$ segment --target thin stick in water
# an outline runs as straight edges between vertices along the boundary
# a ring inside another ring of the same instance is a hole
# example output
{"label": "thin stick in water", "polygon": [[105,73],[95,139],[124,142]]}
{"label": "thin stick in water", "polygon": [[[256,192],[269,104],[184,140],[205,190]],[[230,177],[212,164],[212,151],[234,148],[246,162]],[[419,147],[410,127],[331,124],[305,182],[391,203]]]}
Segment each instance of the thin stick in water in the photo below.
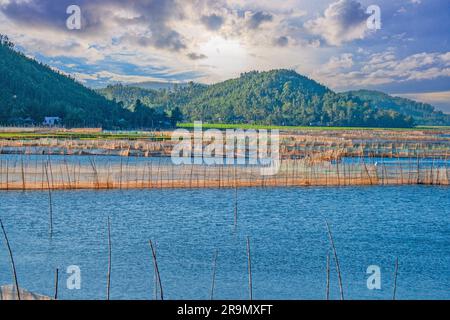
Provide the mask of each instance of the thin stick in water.
{"label": "thin stick in water", "polygon": [[[154,300],[158,300],[159,287],[158,282],[158,278],[156,270],[156,268],[154,268]],[[157,244],[155,241],[154,246],[155,257],[157,254]]]}
{"label": "thin stick in water", "polygon": [[344,300],[344,294],[343,290],[342,279],[341,274],[339,261],[334,242],[332,235],[331,230],[327,221],[326,220],[326,224],[328,232],[329,239],[333,250],[335,263],[338,276],[339,285],[340,293],[341,300]]}
{"label": "thin stick in water", "polygon": [[397,256],[395,264],[394,281],[393,296],[393,300],[396,300],[397,281],[398,269],[398,258]]}
{"label": "thin stick in water", "polygon": [[234,228],[236,232],[238,220],[238,195],[236,177],[236,168],[234,165],[234,190],[235,188],[234,197]]}
{"label": "thin stick in water", "polygon": [[215,283],[216,269],[218,253],[218,250],[216,250],[215,253],[213,261],[213,265],[212,282],[210,295],[210,299],[213,300],[214,296]]}
{"label": "thin stick in water", "polygon": [[329,300],[329,296],[330,282],[330,255],[331,254],[327,253],[326,266],[326,300]]}
{"label": "thin stick in water", "polygon": [[1,219],[0,218],[0,223],[3,233],[5,241],[9,254],[11,263],[11,267],[13,272],[13,275],[14,283],[17,295],[17,299],[20,300],[21,300],[20,293],[20,289],[18,283],[16,270],[13,256],[9,241],[4,227]]}
{"label": "thin stick in water", "polygon": [[249,294],[249,298],[251,301],[253,297],[252,288],[252,270],[251,263],[250,244],[250,240],[248,236],[247,238],[247,249],[248,267],[248,276]]}
{"label": "thin stick in water", "polygon": [[57,300],[58,298],[58,290],[59,276],[59,272],[58,268],[56,268],[55,277],[55,290],[54,299]]}
{"label": "thin stick in water", "polygon": [[49,176],[48,171],[48,164],[45,164],[44,168],[45,170],[46,177],[48,190],[49,202],[49,210],[50,228],[50,238],[52,237],[53,233],[53,219],[52,200],[52,193],[51,189]]}
{"label": "thin stick in water", "polygon": [[112,254],[111,245],[111,234],[110,219],[108,216],[107,228],[108,226],[108,263],[107,282],[107,300],[110,300],[110,294],[111,276],[111,258]]}
{"label": "thin stick in water", "polygon": [[161,281],[161,279],[157,262],[156,255],[153,245],[152,241],[150,239],[149,242],[151,248],[153,259],[154,264],[154,268],[155,268],[159,285],[160,291],[160,296],[161,300],[164,300],[163,295],[163,289]]}

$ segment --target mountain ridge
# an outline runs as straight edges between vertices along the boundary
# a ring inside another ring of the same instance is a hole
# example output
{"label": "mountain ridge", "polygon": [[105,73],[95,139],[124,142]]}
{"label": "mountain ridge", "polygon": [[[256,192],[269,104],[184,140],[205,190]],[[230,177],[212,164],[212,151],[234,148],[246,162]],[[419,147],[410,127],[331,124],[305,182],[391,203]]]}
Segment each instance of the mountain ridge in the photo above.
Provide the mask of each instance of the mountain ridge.
{"label": "mountain ridge", "polygon": [[[450,125],[450,116],[435,109],[432,105],[398,97],[394,97],[379,91],[362,89],[338,93],[315,81],[292,70],[281,69],[260,72],[254,71],[243,73],[240,77],[209,85],[191,83],[172,92],[158,92],[154,90],[150,90],[125,87],[125,91],[136,90],[140,93],[133,97],[127,97],[116,91],[118,87],[112,86],[99,90],[101,94],[122,102],[126,105],[132,103],[137,97],[150,107],[157,105],[161,108],[165,105],[180,108],[188,121],[201,120],[208,122],[217,122],[234,123],[245,122],[265,124],[292,125],[343,125],[383,126],[379,121],[385,121],[384,126],[412,126],[412,122],[408,117],[412,118],[416,124],[425,125]],[[251,108],[255,112],[248,112]]]}
{"label": "mountain ridge", "polygon": [[[208,122],[277,124],[282,125],[313,125],[412,126],[411,120],[407,118],[412,115],[417,124],[450,125],[450,118],[441,112],[435,110],[433,106],[398,97],[393,97],[381,92],[366,90],[359,90],[337,93],[317,82],[292,70],[280,69],[262,72],[256,71],[243,73],[240,77],[209,85],[192,83],[171,92],[140,89],[123,86],[112,86],[99,90],[101,94],[129,105],[137,98],[150,107],[158,106],[163,109],[165,105],[171,108],[177,107],[181,109],[187,121],[200,120]],[[140,92],[135,96],[125,96],[121,90]],[[412,106],[410,111],[408,105]]]}
{"label": "mountain ridge", "polygon": [[[424,118],[426,122],[420,123],[425,125],[433,123],[435,125],[450,125],[450,115],[438,110],[432,105],[428,103],[420,102],[414,100],[385,93],[377,90],[360,89],[358,90],[354,90],[343,92],[343,94],[349,94],[363,99],[367,101],[371,101],[377,104],[380,108],[389,108],[412,116],[416,118]],[[389,101],[391,105],[386,105],[387,101]],[[404,110],[406,106],[410,110]]]}
{"label": "mountain ridge", "polygon": [[109,129],[119,129],[149,126],[162,127],[172,125],[176,119],[171,119],[165,112],[157,112],[143,106],[137,101],[132,109],[124,108],[122,104],[115,101],[107,99],[96,91],[84,86],[73,78],[33,59],[16,50],[13,43],[5,36],[0,34],[0,125],[13,125],[17,126],[36,125],[41,125],[45,117],[56,117],[61,119],[61,124],[68,127],[101,127]]}
{"label": "mountain ridge", "polygon": [[87,88],[73,78],[35,60],[28,57],[14,49],[14,44],[5,36],[1,36],[0,44],[0,124],[14,125],[39,124],[48,116],[60,117],[64,126],[99,126],[112,129],[162,127],[175,126],[177,122],[200,120],[206,122],[219,122],[233,124],[303,125],[324,126],[411,127],[415,124],[440,125],[450,125],[450,116],[435,110],[433,106],[398,97],[392,97],[381,92],[363,90],[338,93],[315,81],[292,70],[282,69],[267,71],[254,71],[243,73],[240,77],[209,85],[205,85],[191,82],[168,89],[145,89],[119,84],[96,90]]}

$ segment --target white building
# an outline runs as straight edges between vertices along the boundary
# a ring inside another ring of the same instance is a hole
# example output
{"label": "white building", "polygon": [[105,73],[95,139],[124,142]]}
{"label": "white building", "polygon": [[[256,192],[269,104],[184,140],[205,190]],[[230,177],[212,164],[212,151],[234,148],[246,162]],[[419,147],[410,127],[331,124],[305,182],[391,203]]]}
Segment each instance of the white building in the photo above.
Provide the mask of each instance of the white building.
{"label": "white building", "polygon": [[60,123],[61,119],[60,117],[45,117],[43,123],[44,126],[54,126]]}

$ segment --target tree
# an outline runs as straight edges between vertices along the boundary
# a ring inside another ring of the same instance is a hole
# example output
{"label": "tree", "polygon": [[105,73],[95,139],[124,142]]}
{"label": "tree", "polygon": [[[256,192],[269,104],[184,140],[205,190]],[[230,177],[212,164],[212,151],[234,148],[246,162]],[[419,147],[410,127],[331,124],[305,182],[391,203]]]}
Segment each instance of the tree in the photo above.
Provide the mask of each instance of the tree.
{"label": "tree", "polygon": [[7,47],[11,49],[13,49],[15,46],[15,44],[11,41],[7,35],[0,34],[0,45]]}
{"label": "tree", "polygon": [[172,126],[172,127],[176,127],[177,123],[181,122],[183,119],[183,115],[179,107],[175,107],[175,108],[171,110],[170,115],[170,122]]}

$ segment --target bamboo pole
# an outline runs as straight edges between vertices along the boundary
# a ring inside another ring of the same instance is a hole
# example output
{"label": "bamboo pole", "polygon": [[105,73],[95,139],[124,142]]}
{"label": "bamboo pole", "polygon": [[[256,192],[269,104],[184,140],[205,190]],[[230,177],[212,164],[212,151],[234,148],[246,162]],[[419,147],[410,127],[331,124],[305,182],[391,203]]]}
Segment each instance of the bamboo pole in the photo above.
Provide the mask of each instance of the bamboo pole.
{"label": "bamboo pole", "polygon": [[152,241],[150,239],[149,242],[152,253],[153,258],[154,266],[157,276],[160,292],[160,296],[161,300],[164,300],[163,295],[163,288],[162,286],[160,274],[157,262],[156,255],[153,245]]}
{"label": "bamboo pole", "polygon": [[52,194],[49,177],[47,165],[47,163],[44,167],[46,176],[48,189],[49,203],[49,211],[50,229],[50,238],[52,238],[53,234],[53,218],[52,199]]}
{"label": "bamboo pole", "polygon": [[[156,268],[154,268],[154,300],[157,300],[158,298],[159,289],[158,276],[156,270]],[[154,244],[154,251],[156,257],[157,246],[156,241]]]}
{"label": "bamboo pole", "polygon": [[395,265],[394,278],[393,295],[393,300],[396,300],[397,283],[398,267],[398,256],[396,259]]}
{"label": "bamboo pole", "polygon": [[59,272],[58,268],[56,268],[55,277],[55,287],[54,300],[57,300],[58,298],[58,290],[59,276]]}
{"label": "bamboo pole", "polygon": [[218,250],[216,250],[215,253],[213,261],[213,265],[212,282],[210,294],[210,300],[213,300],[214,298],[215,281],[216,273],[217,260],[218,254]]}
{"label": "bamboo pole", "polygon": [[341,300],[344,300],[344,293],[343,289],[341,273],[339,261],[334,242],[330,227],[328,223],[328,221],[326,221],[326,224],[328,232],[329,240],[334,254],[334,258],[336,266],[336,270],[337,270],[339,284],[340,294]]}
{"label": "bamboo pole", "polygon": [[248,268],[248,280],[249,292],[249,296],[250,302],[253,298],[253,294],[252,281],[252,270],[251,261],[250,244],[250,240],[248,236],[247,239],[247,250]]}
{"label": "bamboo pole", "polygon": [[7,158],[6,163],[6,190],[9,190],[9,162]]}
{"label": "bamboo pole", "polygon": [[329,300],[329,296],[330,282],[330,255],[331,254],[327,253],[326,266],[326,300]]}
{"label": "bamboo pole", "polygon": [[0,225],[2,229],[6,245],[9,253],[11,265],[13,275],[15,290],[16,288],[17,298],[19,300],[21,300],[20,292],[20,288],[18,282],[16,269],[12,251],[10,245],[4,226],[1,219],[0,220]]}
{"label": "bamboo pole", "polygon": [[110,295],[111,277],[111,270],[112,260],[111,262],[112,254],[111,234],[110,218],[108,217],[107,225],[108,231],[108,263],[107,282],[107,300],[110,300]]}
{"label": "bamboo pole", "polygon": [[237,230],[238,216],[238,194],[236,180],[234,184],[235,185],[234,190],[234,228],[235,232]]}
{"label": "bamboo pole", "polygon": [[22,186],[22,191],[25,191],[26,188],[25,183],[25,173],[24,168],[23,155],[21,158],[21,170]]}

